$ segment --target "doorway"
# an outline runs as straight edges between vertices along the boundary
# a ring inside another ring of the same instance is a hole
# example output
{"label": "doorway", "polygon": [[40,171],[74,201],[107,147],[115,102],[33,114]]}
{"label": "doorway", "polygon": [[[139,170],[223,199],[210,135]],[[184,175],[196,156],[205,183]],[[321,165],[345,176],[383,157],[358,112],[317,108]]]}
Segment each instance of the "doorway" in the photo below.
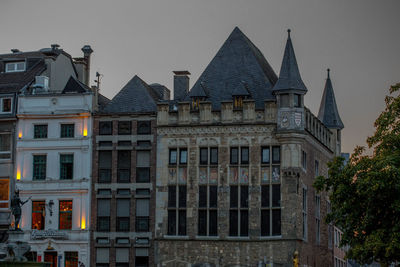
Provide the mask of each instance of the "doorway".
{"label": "doorway", "polygon": [[57,252],[44,252],[44,262],[46,262],[51,263],[51,267],[57,267]]}

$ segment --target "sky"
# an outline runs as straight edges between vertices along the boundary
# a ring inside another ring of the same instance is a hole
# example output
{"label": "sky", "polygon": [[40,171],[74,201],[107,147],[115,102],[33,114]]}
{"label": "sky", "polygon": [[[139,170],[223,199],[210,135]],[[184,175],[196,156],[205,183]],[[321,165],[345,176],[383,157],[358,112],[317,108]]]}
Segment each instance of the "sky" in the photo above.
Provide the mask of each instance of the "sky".
{"label": "sky", "polygon": [[37,50],[55,43],[74,57],[82,56],[81,48],[86,44],[91,45],[94,51],[92,55],[91,78],[93,82],[96,70],[102,74],[101,93],[111,98],[136,74],[149,84],[160,83],[173,90],[173,70],[187,70],[191,72],[190,81],[191,87],[234,28],[238,26],[261,51],[277,74],[279,74],[288,28],[292,29],[291,35],[301,75],[308,91],[305,97],[305,104],[314,114],[318,113],[326,77],[326,69],[330,68],[338,109],[345,127],[342,134],[342,151],[351,153],[356,145],[366,145],[365,139],[374,133],[373,123],[385,107],[384,100],[390,85],[400,81],[400,15],[400,1],[396,0],[188,0],[113,0],[34,0],[1,0],[0,5],[0,54],[7,53],[13,48],[28,51]]}

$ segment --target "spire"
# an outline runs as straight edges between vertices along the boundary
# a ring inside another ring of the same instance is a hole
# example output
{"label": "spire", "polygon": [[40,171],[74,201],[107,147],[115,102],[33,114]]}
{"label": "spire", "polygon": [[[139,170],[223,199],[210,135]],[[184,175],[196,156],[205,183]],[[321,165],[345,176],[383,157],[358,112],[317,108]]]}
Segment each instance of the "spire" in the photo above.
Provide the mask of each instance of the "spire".
{"label": "spire", "polygon": [[327,77],[323,94],[319,111],[318,115],[318,119],[322,121],[327,128],[339,129],[343,129],[344,127],[343,123],[340,118],[335,99],[335,97],[330,77],[330,69],[327,69]]}
{"label": "spire", "polygon": [[305,93],[307,92],[307,89],[303,82],[301,78],[296,59],[291,39],[290,34],[291,30],[288,28],[288,37],[286,45],[282,63],[279,77],[273,89],[273,92],[284,90],[299,90]]}

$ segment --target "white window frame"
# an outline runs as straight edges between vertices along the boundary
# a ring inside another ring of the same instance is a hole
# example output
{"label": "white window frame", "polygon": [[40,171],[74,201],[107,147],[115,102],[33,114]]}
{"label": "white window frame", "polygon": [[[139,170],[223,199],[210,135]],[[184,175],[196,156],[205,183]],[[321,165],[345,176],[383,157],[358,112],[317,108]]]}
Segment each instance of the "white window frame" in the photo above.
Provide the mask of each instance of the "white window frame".
{"label": "white window frame", "polygon": [[[19,72],[24,72],[26,69],[26,62],[24,61],[16,61],[14,62],[10,62],[6,63],[5,67],[5,71],[6,73]],[[23,69],[17,69],[17,65],[22,63],[23,65]],[[13,66],[13,69],[10,69],[9,66]]]}
{"label": "white window frame", "polygon": [[[13,107],[13,100],[12,102],[13,98],[11,97],[2,97],[0,103],[0,113],[8,114],[12,113]],[[4,105],[3,106],[3,101],[7,99],[10,99],[11,104],[10,111],[3,111]]]}

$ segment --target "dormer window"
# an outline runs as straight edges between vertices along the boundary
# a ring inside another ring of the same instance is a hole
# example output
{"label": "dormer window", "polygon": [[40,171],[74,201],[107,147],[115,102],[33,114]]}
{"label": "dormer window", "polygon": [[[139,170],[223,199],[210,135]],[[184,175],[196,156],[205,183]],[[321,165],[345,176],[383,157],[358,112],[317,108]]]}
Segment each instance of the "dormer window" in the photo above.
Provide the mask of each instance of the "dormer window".
{"label": "dormer window", "polygon": [[244,96],[234,96],[234,109],[242,109],[243,107],[243,102]]}
{"label": "dormer window", "polygon": [[25,62],[23,61],[19,61],[21,62],[12,62],[6,63],[6,72],[21,72],[25,71]]}
{"label": "dormer window", "polygon": [[280,97],[280,107],[288,107],[290,106],[289,99],[289,94],[281,94]]}
{"label": "dormer window", "polygon": [[192,97],[192,104],[191,106],[192,110],[198,110],[199,108],[199,106],[201,99],[200,97]]}
{"label": "dormer window", "polygon": [[12,103],[11,98],[2,98],[1,101],[1,113],[11,113],[11,107]]}
{"label": "dormer window", "polygon": [[294,107],[300,108],[301,106],[301,95],[299,94],[294,94]]}

